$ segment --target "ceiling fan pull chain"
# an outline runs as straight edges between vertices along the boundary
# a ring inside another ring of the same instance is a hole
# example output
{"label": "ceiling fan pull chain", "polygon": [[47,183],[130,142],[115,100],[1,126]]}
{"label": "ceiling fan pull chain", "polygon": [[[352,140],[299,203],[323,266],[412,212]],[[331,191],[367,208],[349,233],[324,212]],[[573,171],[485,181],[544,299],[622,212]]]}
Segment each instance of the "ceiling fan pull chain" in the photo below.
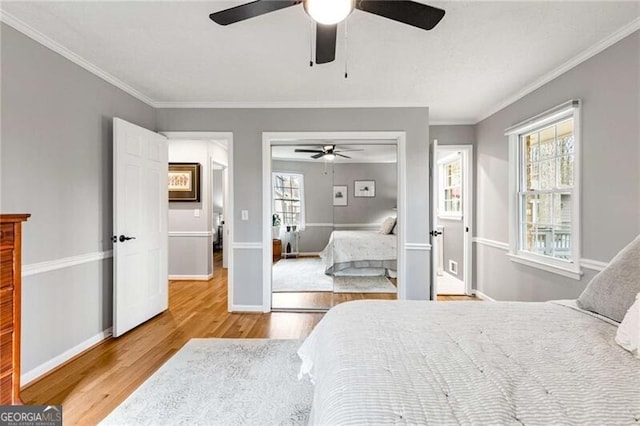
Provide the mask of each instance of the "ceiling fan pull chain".
{"label": "ceiling fan pull chain", "polygon": [[348,77],[348,37],[347,22],[345,19],[344,23],[345,39],[345,67],[344,78],[347,79]]}
{"label": "ceiling fan pull chain", "polygon": [[310,57],[309,66],[313,68],[313,21],[310,22],[309,33],[309,47]]}

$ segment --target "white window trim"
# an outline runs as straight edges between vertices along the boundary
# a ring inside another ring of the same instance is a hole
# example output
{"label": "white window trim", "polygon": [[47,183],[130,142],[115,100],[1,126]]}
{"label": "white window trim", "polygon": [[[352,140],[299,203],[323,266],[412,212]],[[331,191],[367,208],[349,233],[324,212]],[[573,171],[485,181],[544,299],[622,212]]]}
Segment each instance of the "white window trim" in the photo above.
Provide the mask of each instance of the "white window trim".
{"label": "white window trim", "polygon": [[[275,210],[275,200],[273,196],[275,188],[275,175],[287,175],[300,177],[301,186],[300,189],[300,223],[297,230],[301,231],[306,228],[305,201],[305,193],[304,189],[305,185],[304,180],[304,174],[297,172],[273,171],[272,174],[271,192],[272,206],[271,211],[274,212]],[[285,226],[284,221],[281,225],[281,228]]]}
{"label": "white window trim", "polygon": [[[581,176],[581,101],[577,99],[566,102],[505,130],[505,134],[509,139],[509,251],[508,256],[511,261],[577,280],[581,279],[582,273],[580,262],[581,254],[581,210],[580,190]],[[572,247],[571,254],[573,261],[566,261],[519,250],[519,241],[520,235],[519,220],[518,180],[521,165],[520,156],[520,136],[535,129],[571,117],[574,121],[574,184],[572,194],[572,220],[571,229]]]}
{"label": "white window trim", "polygon": [[459,186],[461,191],[463,187],[462,164],[462,154],[455,153],[438,161],[438,170],[439,175],[438,183],[439,189],[438,203],[439,201],[438,210],[438,218],[445,220],[456,220],[461,221],[462,219],[464,207],[462,204],[459,212],[445,212],[443,208],[444,202],[444,191],[445,187],[444,183],[445,177],[445,170],[447,166],[455,162],[460,162],[460,167],[461,173]]}

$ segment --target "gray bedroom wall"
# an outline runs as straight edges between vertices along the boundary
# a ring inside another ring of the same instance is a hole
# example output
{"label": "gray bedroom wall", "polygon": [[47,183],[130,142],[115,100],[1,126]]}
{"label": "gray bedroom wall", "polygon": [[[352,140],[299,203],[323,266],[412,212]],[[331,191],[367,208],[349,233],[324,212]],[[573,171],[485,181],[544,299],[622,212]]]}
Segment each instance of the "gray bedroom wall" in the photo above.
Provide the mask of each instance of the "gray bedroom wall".
{"label": "gray bedroom wall", "polygon": [[[607,262],[640,232],[640,125],[640,32],[636,32],[481,122],[477,124],[476,223],[475,236],[498,243],[508,243],[508,146],[504,129],[571,99],[582,98],[582,201],[582,257],[591,260]],[[474,275],[478,290],[498,300],[544,300],[577,297],[596,271],[583,268],[585,274],[580,281],[563,277],[509,261],[504,250],[495,245],[475,243]]]}
{"label": "gray bedroom wall", "polygon": [[[380,224],[389,216],[396,216],[397,212],[392,209],[397,205],[397,167],[395,163],[336,163],[334,167],[334,185],[347,185],[347,195],[348,199],[347,206],[337,206],[333,208],[334,225],[352,224]],[[354,185],[356,180],[375,180],[375,197],[354,197]]]}
{"label": "gray bedroom wall", "polygon": [[212,166],[209,160],[209,142],[196,140],[170,140],[168,145],[169,151],[169,162],[199,163],[201,172],[200,202],[169,202],[168,222],[169,242],[168,251],[169,249],[168,269],[170,278],[207,278],[213,271],[212,245],[213,239],[211,232],[211,211],[213,207],[211,186]]}
{"label": "gray bedroom wall", "polygon": [[[406,250],[407,266],[407,297],[411,299],[429,299],[429,283],[428,220],[429,205],[428,192],[428,143],[429,137],[428,112],[426,108],[339,108],[317,109],[313,108],[295,109],[157,109],[157,131],[229,131],[234,133],[234,229],[233,242],[238,243],[256,243],[249,246],[243,244],[234,249],[234,305],[255,307],[262,304],[262,250],[258,246],[262,238],[262,178],[261,174],[262,132],[281,131],[405,131],[407,138],[407,226],[411,231],[407,236],[407,242],[412,244],[412,250]],[[249,214],[247,222],[240,219],[241,210],[248,210]]]}
{"label": "gray bedroom wall", "polygon": [[454,145],[475,144],[476,137],[475,133],[476,129],[476,125],[430,125],[430,140],[437,140],[439,145]]}
{"label": "gray bedroom wall", "polygon": [[[22,314],[22,372],[26,373],[84,342],[97,338],[111,326],[112,308],[112,267],[110,238],[112,234],[112,117],[118,117],[150,129],[155,129],[155,114],[152,108],[4,24],[0,24],[2,89],[1,98],[2,119],[0,172],[1,212],[29,212],[33,215],[24,228],[23,265],[37,266],[41,262],[53,262],[54,270],[25,275],[23,279]],[[79,263],[74,266],[65,266],[59,261],[74,257]]]}

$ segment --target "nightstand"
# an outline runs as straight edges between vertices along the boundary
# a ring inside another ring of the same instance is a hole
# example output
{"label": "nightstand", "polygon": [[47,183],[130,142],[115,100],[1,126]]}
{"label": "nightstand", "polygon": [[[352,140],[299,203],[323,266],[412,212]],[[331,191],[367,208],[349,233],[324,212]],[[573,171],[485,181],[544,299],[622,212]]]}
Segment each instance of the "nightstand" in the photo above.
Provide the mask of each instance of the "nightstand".
{"label": "nightstand", "polygon": [[277,262],[281,258],[282,254],[282,241],[279,239],[273,239],[272,242],[273,262]]}

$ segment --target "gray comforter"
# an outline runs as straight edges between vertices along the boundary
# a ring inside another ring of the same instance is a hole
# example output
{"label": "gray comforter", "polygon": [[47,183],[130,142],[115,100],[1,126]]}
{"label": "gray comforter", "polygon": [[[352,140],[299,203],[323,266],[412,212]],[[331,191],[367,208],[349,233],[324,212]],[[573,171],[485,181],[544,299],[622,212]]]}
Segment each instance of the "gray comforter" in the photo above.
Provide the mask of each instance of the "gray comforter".
{"label": "gray comforter", "polygon": [[616,325],[575,308],[553,303],[515,303],[358,301],[339,305],[328,312],[298,350],[303,361],[301,375],[309,374],[315,385],[310,424],[520,424],[535,425],[558,424],[592,425],[635,424],[640,420],[640,361],[614,343]]}
{"label": "gray comforter", "polygon": [[384,268],[397,271],[397,237],[393,234],[381,234],[376,231],[333,231],[327,245],[320,254],[325,264],[325,274],[331,274],[351,268]]}

